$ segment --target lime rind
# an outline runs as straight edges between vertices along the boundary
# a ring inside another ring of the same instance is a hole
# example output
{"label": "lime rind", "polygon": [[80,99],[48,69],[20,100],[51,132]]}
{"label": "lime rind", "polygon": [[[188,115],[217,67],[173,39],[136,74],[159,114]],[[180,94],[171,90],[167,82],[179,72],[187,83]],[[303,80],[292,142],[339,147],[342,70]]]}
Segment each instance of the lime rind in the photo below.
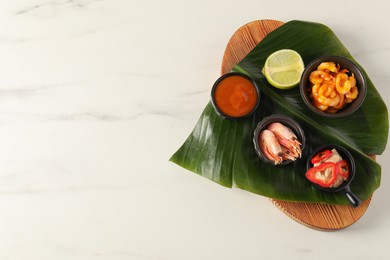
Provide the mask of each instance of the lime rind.
{"label": "lime rind", "polygon": [[304,64],[302,59],[299,53],[293,50],[287,49],[283,49],[273,53],[269,55],[262,70],[262,72],[266,78],[269,83],[273,86],[280,89],[290,89],[298,85],[302,74],[304,69]]}

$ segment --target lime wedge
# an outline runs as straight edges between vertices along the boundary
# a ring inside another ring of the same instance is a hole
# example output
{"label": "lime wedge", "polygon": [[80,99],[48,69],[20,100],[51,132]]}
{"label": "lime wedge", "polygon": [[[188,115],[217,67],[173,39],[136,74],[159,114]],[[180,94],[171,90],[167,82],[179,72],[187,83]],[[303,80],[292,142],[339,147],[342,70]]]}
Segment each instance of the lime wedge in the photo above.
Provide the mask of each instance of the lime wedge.
{"label": "lime wedge", "polygon": [[262,72],[266,78],[269,83],[273,86],[280,89],[290,89],[298,85],[299,82],[304,69],[304,64],[302,58],[299,53],[293,50],[289,49],[283,49],[275,52],[268,56],[263,67]]}

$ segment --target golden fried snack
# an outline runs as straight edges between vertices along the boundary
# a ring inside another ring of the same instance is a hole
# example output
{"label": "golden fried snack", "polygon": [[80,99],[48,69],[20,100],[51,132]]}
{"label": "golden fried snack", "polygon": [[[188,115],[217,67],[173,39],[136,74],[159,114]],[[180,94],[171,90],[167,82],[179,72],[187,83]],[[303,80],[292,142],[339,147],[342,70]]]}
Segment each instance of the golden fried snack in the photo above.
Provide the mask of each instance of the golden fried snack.
{"label": "golden fried snack", "polygon": [[311,97],[315,106],[319,109],[326,112],[335,113],[341,109],[347,104],[356,99],[359,93],[356,84],[356,80],[353,73],[349,77],[347,69],[340,69],[340,65],[333,62],[322,62],[315,71],[310,73],[309,80],[312,84],[311,93]]}

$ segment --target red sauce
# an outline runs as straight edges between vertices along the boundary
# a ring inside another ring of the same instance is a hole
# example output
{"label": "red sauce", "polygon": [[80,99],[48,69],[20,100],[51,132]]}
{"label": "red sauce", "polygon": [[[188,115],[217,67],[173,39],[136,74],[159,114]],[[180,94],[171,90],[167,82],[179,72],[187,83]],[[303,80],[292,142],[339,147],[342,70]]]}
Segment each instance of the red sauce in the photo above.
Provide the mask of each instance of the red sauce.
{"label": "red sauce", "polygon": [[224,114],[228,116],[235,117],[239,117],[244,116],[248,114],[253,111],[257,104],[258,98],[257,92],[255,87],[251,81],[241,76],[235,75],[224,78],[220,81],[217,86],[214,93],[214,97],[215,103],[219,110]]}

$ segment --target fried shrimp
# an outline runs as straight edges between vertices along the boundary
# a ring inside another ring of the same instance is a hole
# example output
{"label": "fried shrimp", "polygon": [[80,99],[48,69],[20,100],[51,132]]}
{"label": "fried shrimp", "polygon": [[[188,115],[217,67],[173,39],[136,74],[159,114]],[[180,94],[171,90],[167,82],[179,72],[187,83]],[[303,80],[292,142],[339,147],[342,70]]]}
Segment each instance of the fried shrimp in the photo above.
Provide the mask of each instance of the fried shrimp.
{"label": "fried shrimp", "polygon": [[309,80],[312,84],[311,95],[314,105],[320,110],[334,113],[343,108],[347,104],[356,99],[359,93],[356,83],[356,79],[354,74],[348,75],[348,70],[344,68],[340,70],[340,65],[333,62],[323,62],[317,66],[317,70],[310,73]]}
{"label": "fried shrimp", "polygon": [[327,73],[325,71],[317,70],[311,73],[309,77],[310,82],[312,82],[314,84],[318,83],[322,83],[322,82],[331,80],[331,76]]}
{"label": "fried shrimp", "polygon": [[353,100],[357,98],[358,94],[358,90],[356,86],[355,86],[353,87],[352,87],[350,92],[346,93],[345,96],[348,99]]}
{"label": "fried shrimp", "polygon": [[339,69],[337,68],[335,63],[333,62],[324,62],[320,64],[317,68],[317,70],[322,71],[329,72],[327,73],[331,72],[335,72],[337,73]]}

